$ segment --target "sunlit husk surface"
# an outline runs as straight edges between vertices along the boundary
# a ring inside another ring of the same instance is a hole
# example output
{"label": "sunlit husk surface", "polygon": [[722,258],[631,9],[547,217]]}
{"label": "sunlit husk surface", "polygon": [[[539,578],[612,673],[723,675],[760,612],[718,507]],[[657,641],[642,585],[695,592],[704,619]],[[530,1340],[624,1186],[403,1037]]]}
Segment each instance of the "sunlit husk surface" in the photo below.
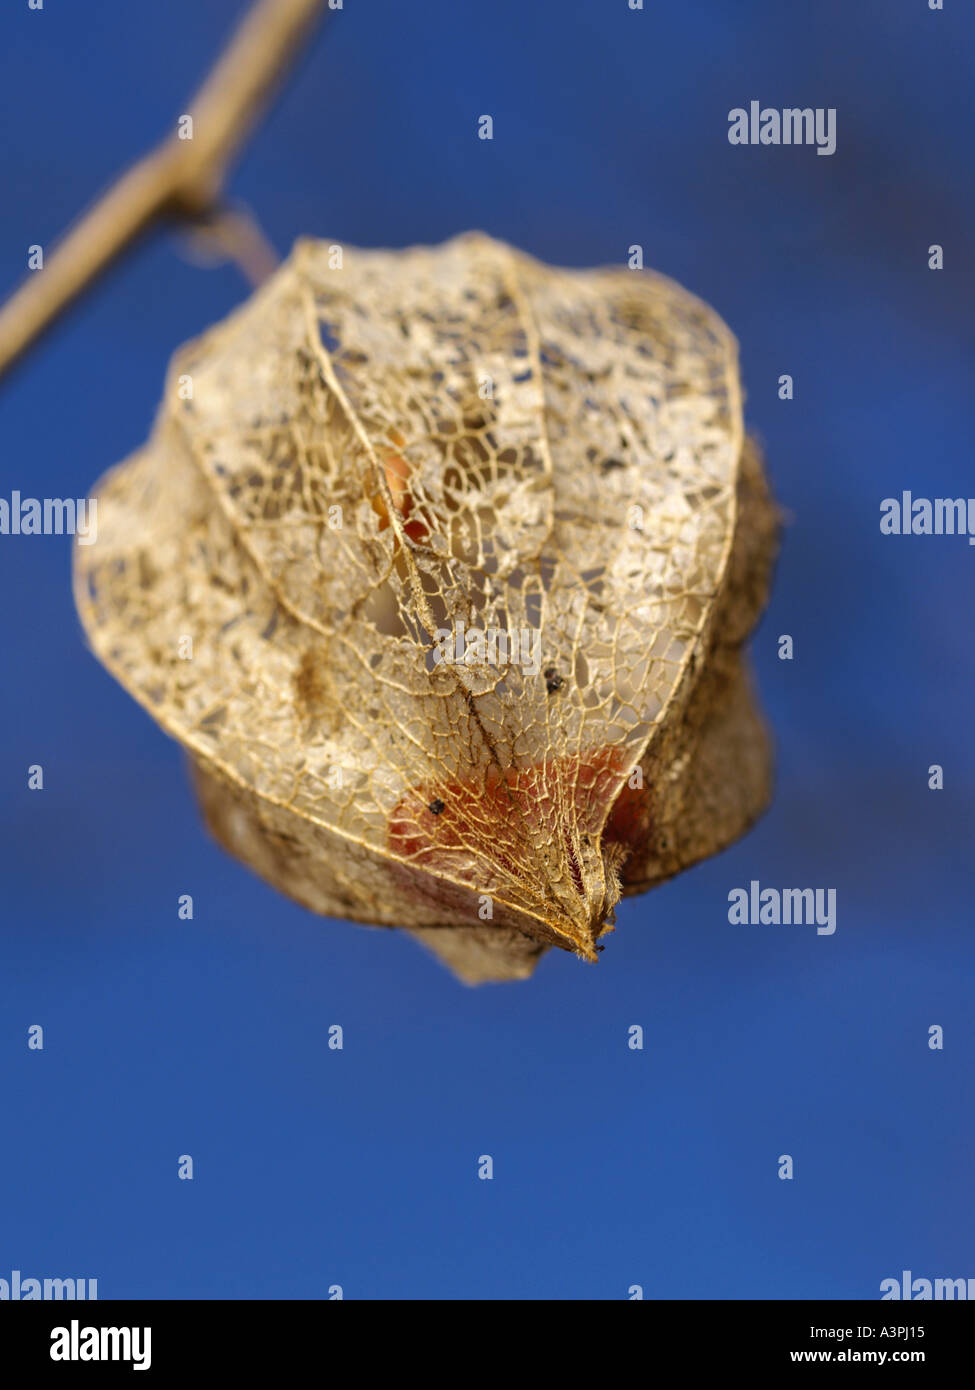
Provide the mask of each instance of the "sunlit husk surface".
{"label": "sunlit husk surface", "polygon": [[[413,931],[466,980],[524,977],[548,944],[592,958],[622,893],[641,891],[726,845],[756,817],[769,796],[769,753],[740,653],[764,601],[776,526],[757,453],[744,436],[735,342],[715,313],[666,278],[625,270],[559,271],[480,235],[400,252],[360,251],[308,240],[237,313],[175,355],[153,437],[98,484],[98,542],[75,548],[77,604],[92,647],[107,668],[190,753],[206,819],[221,842],[280,890],[319,913]],[[523,650],[454,648],[460,624],[468,632],[527,634]]]}

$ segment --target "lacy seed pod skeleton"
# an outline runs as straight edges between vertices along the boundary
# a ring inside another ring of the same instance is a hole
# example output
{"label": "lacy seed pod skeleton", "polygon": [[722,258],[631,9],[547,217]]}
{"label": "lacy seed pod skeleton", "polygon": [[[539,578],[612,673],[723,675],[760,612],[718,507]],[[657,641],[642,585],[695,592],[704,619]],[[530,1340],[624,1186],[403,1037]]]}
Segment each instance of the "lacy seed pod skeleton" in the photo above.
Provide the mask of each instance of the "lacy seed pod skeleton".
{"label": "lacy seed pod skeleton", "polygon": [[434,247],[375,253],[300,241],[289,261],[235,315],[177,353],[151,441],[100,482],[98,542],[75,551],[77,606],[96,655],[190,754],[207,822],[223,844],[281,890],[319,913],[411,930],[468,981],[525,977],[549,944],[593,960],[621,893],[640,892],[728,844],[758,815],[769,795],[768,741],[753,704],[740,650],[764,602],[777,525],[756,450],[744,436],[735,342],[715,313],[666,278],[623,270],[554,270],[479,234]]}

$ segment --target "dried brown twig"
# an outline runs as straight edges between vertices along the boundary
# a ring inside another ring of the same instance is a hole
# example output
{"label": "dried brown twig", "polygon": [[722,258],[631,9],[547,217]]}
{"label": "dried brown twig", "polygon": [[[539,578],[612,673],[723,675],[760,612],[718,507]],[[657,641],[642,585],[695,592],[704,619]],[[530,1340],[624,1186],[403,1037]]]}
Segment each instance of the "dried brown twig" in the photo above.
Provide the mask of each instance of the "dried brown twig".
{"label": "dried brown twig", "polygon": [[34,272],[0,310],[0,372],[2,376],[45,330],[142,232],[165,219],[194,223],[219,213],[221,191],[229,162],[257,118],[288,63],[292,60],[324,7],[325,0],[258,0],[245,18],[188,108],[193,120],[193,139],[181,139],[176,132],[132,167],[62,239],[42,271]]}

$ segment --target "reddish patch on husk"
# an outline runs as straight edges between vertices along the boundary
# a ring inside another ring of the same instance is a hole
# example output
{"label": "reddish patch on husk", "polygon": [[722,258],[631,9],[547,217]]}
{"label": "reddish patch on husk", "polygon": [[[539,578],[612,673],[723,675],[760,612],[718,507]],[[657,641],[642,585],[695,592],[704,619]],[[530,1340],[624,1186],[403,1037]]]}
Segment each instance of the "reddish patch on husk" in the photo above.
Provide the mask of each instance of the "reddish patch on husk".
{"label": "reddish patch on husk", "polygon": [[[384,457],[384,474],[393,502],[403,521],[403,531],[411,540],[422,542],[430,535],[430,527],[427,519],[418,508],[414,515],[414,500],[409,485],[411,467],[400,453],[388,449]],[[371,499],[373,508],[381,518],[379,529],[384,530],[391,524],[389,512],[382,494],[377,492]]]}
{"label": "reddish patch on husk", "polygon": [[633,850],[649,832],[647,789],[630,787],[628,780],[623,785],[615,801],[604,831],[604,841],[624,845]]}
{"label": "reddish patch on husk", "polygon": [[[397,856],[417,866],[431,867],[457,851],[489,854],[505,871],[514,872],[515,843],[508,829],[513,821],[535,821],[542,827],[556,819],[556,803],[551,793],[558,784],[576,786],[576,820],[580,836],[594,835],[605,815],[606,805],[628,760],[622,749],[602,748],[568,758],[546,760],[543,764],[502,772],[494,766],[488,768],[483,788],[472,781],[435,784],[406,794],[395,809],[389,823],[388,846]],[[635,790],[624,782],[605,824],[604,840],[633,847],[644,823],[645,790]],[[574,880],[581,892],[583,878],[567,836],[566,847]]]}

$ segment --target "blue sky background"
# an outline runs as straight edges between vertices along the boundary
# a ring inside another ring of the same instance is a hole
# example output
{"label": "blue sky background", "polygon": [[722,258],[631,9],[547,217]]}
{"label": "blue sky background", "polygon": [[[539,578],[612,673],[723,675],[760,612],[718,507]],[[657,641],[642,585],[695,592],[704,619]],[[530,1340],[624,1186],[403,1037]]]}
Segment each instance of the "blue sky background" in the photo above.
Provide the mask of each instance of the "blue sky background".
{"label": "blue sky background", "polygon": [[[281,898],[224,855],[202,831],[179,752],[85,651],[72,605],[66,537],[0,537],[0,845],[1,1274],[97,1276],[101,1296],[319,1298],[335,1283],[355,1298],[624,1298],[635,1283],[650,1297],[877,1297],[887,1275],[975,1277],[971,1191],[973,1112],[973,551],[962,538],[882,537],[878,503],[905,488],[930,497],[974,494],[972,79],[975,19],[958,0],[931,14],[924,0],[656,4],[597,3],[346,0],[242,158],[231,183],[283,254],[297,235],[397,246],[479,226],[557,264],[622,262],[629,244],[720,310],[740,339],[749,423],[765,440],[775,491],[790,517],[771,606],[753,643],[760,687],[778,741],[778,795],[759,827],[732,850],[623,908],[598,968],[549,952],[531,983],[464,989],[408,938],[318,919]],[[0,16],[0,289],[19,281],[30,243],[49,244],[86,203],[172,125],[242,6],[234,0],[48,2],[39,14],[12,0]],[[0,495],[77,496],[147,435],[171,352],[246,296],[236,270],[196,268],[165,235],[136,251],[0,390]],[[835,886],[840,926],[831,938],[805,928],[729,926],[726,895],[754,877],[771,886]],[[838,152],[729,146],[727,111],[754,98],[764,105],[837,107]],[[777,661],[776,637],[793,634],[797,659]],[[194,895],[195,921],[176,920],[178,894]],[[495,116],[493,144],[474,138],[483,112]],[[796,400],[776,399],[781,372],[795,375]],[[927,247],[944,244],[945,270],[927,270]],[[494,1155],[494,1181],[475,1178],[480,1153]],[[927,790],[927,767],[944,764],[944,791]],[[25,787],[31,763],[44,764],[44,792]],[[796,1180],[777,1179],[779,1154],[794,1155]],[[194,1155],[195,1181],[176,1179],[181,1153]],[[645,1027],[644,1051],[626,1048],[631,1023]],[[44,1052],[25,1046],[33,1023],[45,1026]],[[344,1051],[327,1049],[331,1023],[345,1027]],[[927,1049],[929,1025],[944,1027],[944,1052]]]}

